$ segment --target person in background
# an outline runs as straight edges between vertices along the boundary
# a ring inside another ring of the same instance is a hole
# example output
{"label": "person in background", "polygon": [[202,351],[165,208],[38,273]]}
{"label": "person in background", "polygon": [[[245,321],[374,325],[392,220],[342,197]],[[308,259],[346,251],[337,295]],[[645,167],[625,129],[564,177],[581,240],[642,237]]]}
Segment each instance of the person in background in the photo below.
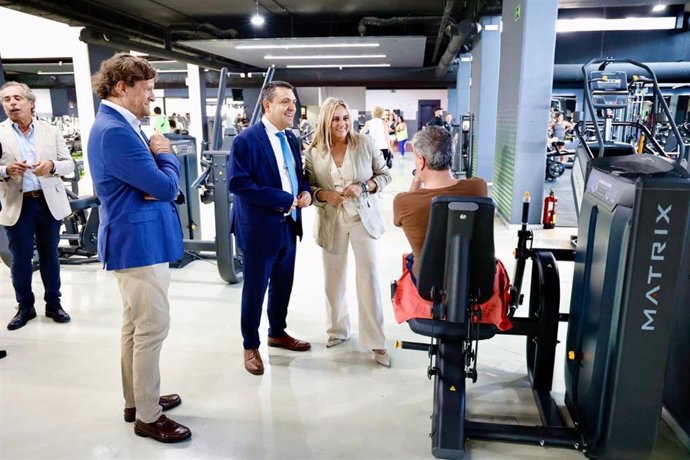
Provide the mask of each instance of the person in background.
{"label": "person in background", "polygon": [[159,107],[155,107],[154,112],[155,116],[154,116],[152,121],[152,125],[156,133],[164,134],[169,133],[171,130],[170,124],[168,118],[162,111]]}
{"label": "person in background", "polygon": [[407,267],[416,285],[417,262],[420,257],[427,230],[432,198],[441,195],[477,196],[488,196],[487,182],[483,179],[478,177],[462,180],[453,178],[451,168],[453,155],[451,134],[442,127],[430,126],[417,132],[412,141],[416,169],[409,191],[397,194],[393,202],[394,224],[403,229],[412,249],[412,255],[407,258]]}
{"label": "person in background", "polygon": [[309,144],[313,141],[313,130],[312,126],[308,123],[306,114],[302,114],[300,117],[299,126],[300,135],[304,143]]}
{"label": "person in background", "polygon": [[235,196],[231,219],[231,228],[244,255],[242,300],[241,305],[241,328],[243,340],[245,370],[254,375],[263,375],[264,365],[259,350],[260,343],[259,330],[265,294],[268,287],[267,313],[269,322],[267,346],[284,348],[291,351],[304,352],[312,348],[310,343],[290,336],[286,333],[288,306],[293,285],[297,238],[303,238],[301,209],[311,204],[309,186],[303,175],[300,147],[297,139],[290,129],[293,125],[297,102],[292,84],[282,81],[271,81],[262,91],[260,98],[264,113],[261,122],[243,130],[233,141],[232,152],[228,166],[228,190]]}
{"label": "person in background", "polygon": [[444,122],[444,128],[448,130],[450,132],[452,129],[452,121],[453,117],[452,114],[448,113],[445,115]]}
{"label": "person in background", "polygon": [[391,110],[386,112],[384,118],[386,122],[389,137],[390,141],[390,145],[389,147],[391,155],[395,152],[396,148],[397,140],[395,134],[396,114]]}
{"label": "person in background", "polygon": [[374,106],[372,110],[372,118],[366,122],[359,132],[361,134],[368,134],[373,138],[375,145],[383,154],[386,164],[390,168],[392,165],[392,156],[389,149],[390,147],[390,139],[386,122],[383,118],[384,110],[381,106]]}
{"label": "person in background", "polygon": [[573,129],[573,124],[568,121],[564,120],[564,116],[562,112],[555,111],[553,114],[548,126],[548,130],[549,130],[551,134],[551,138],[550,142],[565,141],[566,134]]}
{"label": "person in background", "polygon": [[407,127],[406,123],[402,114],[397,116],[397,122],[395,126],[395,134],[398,144],[400,150],[401,158],[404,158],[406,145],[408,138],[408,134]]}
{"label": "person in background", "polygon": [[443,115],[443,109],[440,107],[436,107],[434,110],[434,116],[427,124],[427,126],[435,126],[444,127],[444,121],[442,117]]}
{"label": "person in background", "polygon": [[150,115],[150,103],[156,99],[153,90],[157,72],[146,59],[120,52],[104,62],[92,79],[93,92],[102,100],[90,133],[87,152],[95,193],[100,201],[100,222],[98,236],[98,253],[106,270],[113,271],[121,294],[123,309],[123,323],[121,331],[121,366],[123,393],[125,402],[124,421],[134,423],[134,434],[166,443],[182,441],[191,438],[191,430],[162,414],[182,403],[178,394],[160,396],[160,352],[170,326],[170,308],[168,294],[170,281],[169,262],[180,259],[183,253],[182,230],[175,200],[178,195],[180,165],[175,155],[171,153],[170,141],[160,133],[154,133],[148,140],[140,129],[141,120]]}
{"label": "person in background", "polygon": [[3,108],[8,118],[0,124],[0,143],[4,149],[0,161],[0,225],[5,227],[12,256],[11,273],[17,306],[17,312],[7,326],[8,330],[19,329],[36,316],[32,287],[34,242],[39,255],[39,268],[44,287],[45,315],[57,323],[66,323],[71,319],[61,306],[61,286],[58,248],[61,220],[72,212],[61,176],[68,175],[74,170],[74,164],[61,132],[45,121],[34,119],[36,96],[26,84],[8,81],[0,89]]}
{"label": "person in background", "polygon": [[329,98],[321,106],[314,141],[305,154],[305,171],[318,209],[314,232],[317,244],[322,248],[328,327],[327,348],[333,347],[349,339],[351,332],[346,296],[348,255],[350,245],[355,258],[360,343],[362,347],[373,351],[375,362],[389,368],[391,360],[386,352],[380,286],[378,271],[378,239],[384,232],[384,225],[378,205],[380,192],[391,180],[391,176],[380,151],[371,139],[352,130],[349,107],[343,99]]}

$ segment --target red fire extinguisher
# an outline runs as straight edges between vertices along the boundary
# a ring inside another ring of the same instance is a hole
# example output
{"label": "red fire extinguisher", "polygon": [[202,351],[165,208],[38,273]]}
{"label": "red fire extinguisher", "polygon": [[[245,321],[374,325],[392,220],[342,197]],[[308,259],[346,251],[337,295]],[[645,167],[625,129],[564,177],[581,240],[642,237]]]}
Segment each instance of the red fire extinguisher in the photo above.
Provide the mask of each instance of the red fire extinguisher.
{"label": "red fire extinguisher", "polygon": [[556,219],[556,205],[558,200],[554,193],[552,189],[549,194],[544,200],[543,219],[543,229],[552,229],[555,227]]}

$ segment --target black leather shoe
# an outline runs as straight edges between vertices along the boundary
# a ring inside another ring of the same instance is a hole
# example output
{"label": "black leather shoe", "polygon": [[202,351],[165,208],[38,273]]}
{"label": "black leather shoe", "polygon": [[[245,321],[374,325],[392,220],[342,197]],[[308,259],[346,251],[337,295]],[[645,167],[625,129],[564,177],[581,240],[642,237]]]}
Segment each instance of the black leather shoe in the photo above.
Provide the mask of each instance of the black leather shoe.
{"label": "black leather shoe", "polygon": [[63,310],[61,306],[46,306],[45,315],[49,318],[58,323],[65,323],[71,320],[70,316]]}
{"label": "black leather shoe", "polygon": [[20,308],[17,313],[9,323],[7,329],[11,331],[23,327],[26,323],[32,319],[36,318],[36,312],[34,308],[26,309],[22,309]]}

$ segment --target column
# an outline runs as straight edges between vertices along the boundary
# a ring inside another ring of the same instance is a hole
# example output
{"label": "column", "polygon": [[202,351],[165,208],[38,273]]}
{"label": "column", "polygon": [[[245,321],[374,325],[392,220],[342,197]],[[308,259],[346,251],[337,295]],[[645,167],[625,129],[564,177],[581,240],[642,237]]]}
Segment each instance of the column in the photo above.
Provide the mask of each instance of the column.
{"label": "column", "polygon": [[493,182],[495,138],[496,140],[496,123],[499,76],[499,68],[501,52],[500,28],[501,18],[497,16],[483,17],[480,21],[482,30],[473,47],[471,66],[471,76],[472,82],[470,94],[470,110],[475,116],[473,139],[473,150],[474,154],[473,169],[473,175],[484,178],[489,182]]}
{"label": "column", "polygon": [[[93,92],[91,82],[91,76],[98,71],[101,62],[113,56],[118,51],[105,46],[76,42],[73,57],[74,72],[77,106],[79,116],[80,136],[85,160],[86,158],[89,134],[95,120],[95,116],[101,101]],[[80,185],[80,194],[92,194],[88,160],[84,162],[85,178],[89,179]]]}
{"label": "column", "polygon": [[471,73],[472,59],[472,53],[464,53],[459,55],[459,62],[456,76],[457,102],[458,118],[470,112]]}
{"label": "column", "polygon": [[[0,55],[0,88],[5,82],[4,69],[2,63],[2,59]],[[7,118],[4,112],[4,110],[0,110],[0,122],[4,121]]]}
{"label": "column", "polygon": [[[187,81],[190,112],[190,119],[189,134],[195,138],[197,142],[197,150],[199,158],[204,145],[207,145],[209,139],[208,132],[208,123],[206,111],[206,85],[205,70],[196,65],[192,64],[187,64]],[[222,104],[222,101],[217,102]]]}
{"label": "column", "polygon": [[498,211],[512,224],[519,224],[524,191],[529,192],[532,198],[528,223],[540,223],[543,194],[546,143],[545,139],[549,115],[549,108],[552,89],[558,4],[551,0],[503,0],[503,28],[501,42],[500,82],[498,92],[498,111],[496,136],[493,197],[497,204]]}

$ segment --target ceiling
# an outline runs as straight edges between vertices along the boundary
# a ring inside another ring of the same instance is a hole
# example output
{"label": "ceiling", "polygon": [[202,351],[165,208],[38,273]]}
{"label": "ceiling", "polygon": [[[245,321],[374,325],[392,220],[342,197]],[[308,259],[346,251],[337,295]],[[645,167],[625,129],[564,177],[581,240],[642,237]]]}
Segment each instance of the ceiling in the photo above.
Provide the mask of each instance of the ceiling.
{"label": "ceiling", "polygon": [[[454,79],[451,72],[440,78],[433,74],[446,51],[452,56],[471,46],[471,38],[476,31],[466,25],[485,15],[501,15],[502,0],[183,0],[0,0],[0,6],[86,28],[82,33],[82,40],[119,49],[140,51],[167,61],[189,62],[213,69],[224,67],[238,74],[261,72],[271,65],[277,66],[279,77],[310,79],[312,84],[326,84],[366,78],[367,83],[401,87],[423,83],[426,87],[453,85]],[[657,4],[659,0],[559,0],[560,9],[585,8],[630,8]],[[241,49],[237,45],[258,44],[269,45],[299,45],[307,48]],[[465,43],[459,49],[448,49],[452,33],[462,35]],[[257,11],[267,20],[262,27],[254,27],[249,20]],[[294,66],[306,66],[315,63],[330,66],[312,70]],[[351,68],[352,63],[369,63],[367,70]],[[681,5],[687,2],[676,0],[663,0],[667,4]],[[341,43],[342,48],[327,48],[322,45]],[[374,47],[356,47],[366,43],[379,45]],[[6,70],[11,67],[14,63],[5,63]],[[336,54],[349,57],[337,59]]]}

